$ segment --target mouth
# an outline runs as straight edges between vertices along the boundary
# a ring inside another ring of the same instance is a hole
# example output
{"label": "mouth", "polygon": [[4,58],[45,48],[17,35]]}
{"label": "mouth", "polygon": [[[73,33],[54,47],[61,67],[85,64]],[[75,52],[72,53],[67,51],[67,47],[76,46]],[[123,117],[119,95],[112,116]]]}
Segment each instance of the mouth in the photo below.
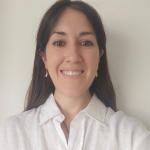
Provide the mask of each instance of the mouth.
{"label": "mouth", "polygon": [[84,70],[60,70],[61,74],[65,76],[76,77],[77,77],[83,74],[84,72]]}

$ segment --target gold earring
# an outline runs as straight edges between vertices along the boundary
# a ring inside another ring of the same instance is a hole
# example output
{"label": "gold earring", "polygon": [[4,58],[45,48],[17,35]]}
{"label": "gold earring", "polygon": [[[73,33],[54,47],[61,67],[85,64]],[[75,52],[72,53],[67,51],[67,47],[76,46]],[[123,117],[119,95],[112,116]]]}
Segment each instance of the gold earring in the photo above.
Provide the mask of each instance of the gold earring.
{"label": "gold earring", "polygon": [[46,69],[45,78],[47,78],[48,74],[47,70]]}
{"label": "gold earring", "polygon": [[104,50],[102,48],[101,52],[100,57],[102,57],[104,53]]}
{"label": "gold earring", "polygon": [[98,75],[98,74],[97,71],[95,76],[97,79]]}

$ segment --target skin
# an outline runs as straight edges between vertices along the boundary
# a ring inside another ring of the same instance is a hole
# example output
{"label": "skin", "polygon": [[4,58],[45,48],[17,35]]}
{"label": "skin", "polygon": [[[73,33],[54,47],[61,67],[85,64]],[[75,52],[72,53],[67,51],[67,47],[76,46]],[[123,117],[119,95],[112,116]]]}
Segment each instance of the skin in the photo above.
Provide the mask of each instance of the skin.
{"label": "skin", "polygon": [[[86,107],[90,100],[91,96],[89,90],[89,88],[93,81],[96,75],[100,59],[99,48],[97,43],[95,34],[92,27],[90,23],[82,12],[69,8],[67,8],[61,15],[52,33],[46,46],[46,50],[42,57],[43,61],[48,72],[54,84],[55,88],[54,96],[59,107],[65,117],[65,123],[68,129],[71,121],[79,111]],[[82,74],[75,76],[67,76],[62,74],[63,70],[70,71],[81,71]],[[67,132],[64,127],[64,132]]]}

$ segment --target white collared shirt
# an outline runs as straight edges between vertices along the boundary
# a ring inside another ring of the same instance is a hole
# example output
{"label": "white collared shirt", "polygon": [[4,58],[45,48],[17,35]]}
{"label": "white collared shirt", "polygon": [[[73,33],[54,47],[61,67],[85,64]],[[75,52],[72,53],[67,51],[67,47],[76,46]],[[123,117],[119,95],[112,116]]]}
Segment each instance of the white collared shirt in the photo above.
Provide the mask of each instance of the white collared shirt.
{"label": "white collared shirt", "polygon": [[66,139],[63,131],[60,124],[62,123],[65,118],[59,109],[54,98],[52,94],[51,94],[45,103],[38,108],[27,111],[15,116],[11,117],[0,126],[0,150],[150,150],[150,132],[140,123],[136,120],[126,115],[122,111],[115,112],[110,108],[105,107],[105,105],[94,95],[87,106],[77,114],[70,124],[68,143]]}

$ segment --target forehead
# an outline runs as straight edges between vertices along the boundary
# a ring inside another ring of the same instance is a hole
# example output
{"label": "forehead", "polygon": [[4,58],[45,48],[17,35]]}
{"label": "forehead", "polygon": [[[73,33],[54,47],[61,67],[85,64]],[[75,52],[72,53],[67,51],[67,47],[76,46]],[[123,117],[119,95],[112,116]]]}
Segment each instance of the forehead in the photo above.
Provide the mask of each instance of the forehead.
{"label": "forehead", "polygon": [[53,32],[62,31],[67,32],[71,31],[72,32],[80,32],[80,33],[84,31],[87,32],[94,32],[92,26],[90,22],[84,13],[80,11],[70,8],[67,8],[67,9],[63,11],[61,15],[59,17],[57,21],[53,30]]}

